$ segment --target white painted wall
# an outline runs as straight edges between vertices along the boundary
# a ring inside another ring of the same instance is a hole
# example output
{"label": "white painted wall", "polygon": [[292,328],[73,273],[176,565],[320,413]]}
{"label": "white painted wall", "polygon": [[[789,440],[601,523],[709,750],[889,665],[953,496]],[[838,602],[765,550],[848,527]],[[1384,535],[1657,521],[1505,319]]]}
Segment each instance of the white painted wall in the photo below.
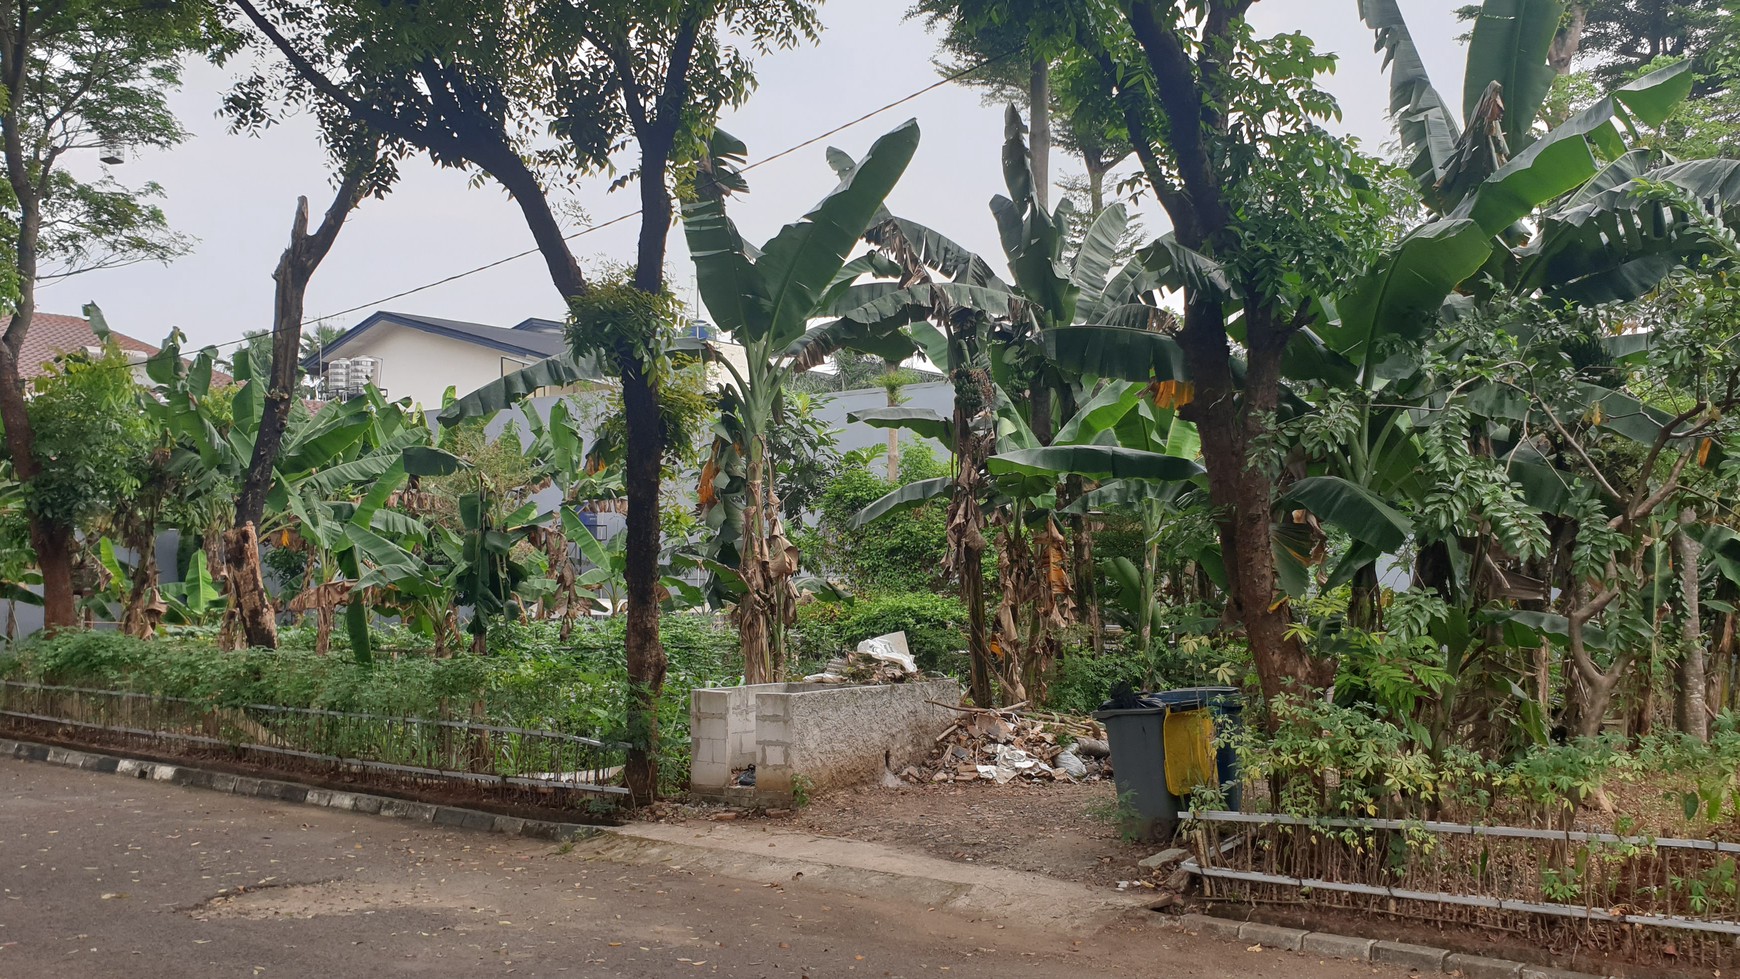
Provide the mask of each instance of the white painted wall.
{"label": "white painted wall", "polygon": [[444,391],[452,385],[460,396],[534,362],[540,358],[514,356],[475,344],[406,327],[383,321],[343,345],[332,357],[341,358],[373,357],[380,360],[375,382],[393,400],[409,397],[427,409],[439,409]]}

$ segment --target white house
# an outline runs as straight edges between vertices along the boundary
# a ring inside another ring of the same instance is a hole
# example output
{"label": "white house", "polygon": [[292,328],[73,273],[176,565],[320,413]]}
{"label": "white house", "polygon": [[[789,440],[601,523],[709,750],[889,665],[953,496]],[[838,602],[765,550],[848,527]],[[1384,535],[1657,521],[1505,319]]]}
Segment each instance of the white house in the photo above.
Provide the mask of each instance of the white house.
{"label": "white house", "polygon": [[[566,347],[563,323],[551,319],[529,318],[509,328],[384,310],[375,312],[325,346],[319,354],[304,361],[310,376],[330,381],[335,375],[362,372],[357,388],[367,379],[392,399],[409,398],[429,409],[439,408],[444,393],[450,386],[461,396],[503,376],[562,352]],[[742,347],[720,341],[707,323],[696,323],[696,333],[714,341],[719,353],[741,370],[744,364]],[[593,375],[596,382],[611,382],[615,372],[604,366]],[[584,383],[566,389],[546,389],[538,394],[570,393],[593,385]],[[715,381],[725,378],[724,372],[715,367]]]}
{"label": "white house", "polygon": [[510,328],[379,310],[328,344],[304,364],[313,377],[324,378],[351,365],[367,369],[373,383],[393,400],[408,397],[427,408],[438,408],[449,386],[461,396],[501,377],[559,353],[566,348],[562,323],[532,317]]}

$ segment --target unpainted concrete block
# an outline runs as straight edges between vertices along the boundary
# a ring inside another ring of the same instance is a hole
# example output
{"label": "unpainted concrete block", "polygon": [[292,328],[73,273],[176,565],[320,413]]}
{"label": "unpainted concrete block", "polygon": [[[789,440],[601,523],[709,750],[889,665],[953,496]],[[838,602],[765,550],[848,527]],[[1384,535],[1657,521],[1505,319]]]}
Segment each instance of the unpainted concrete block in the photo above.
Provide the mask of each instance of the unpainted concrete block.
{"label": "unpainted concrete block", "polygon": [[1522,968],[1521,962],[1457,953],[1452,953],[1445,958],[1442,968],[1444,972],[1454,974],[1458,973],[1467,979],[1518,979]]}
{"label": "unpainted concrete block", "polygon": [[1183,916],[1183,927],[1187,930],[1213,937],[1229,940],[1237,940],[1244,922],[1204,915],[1192,914]]}
{"label": "unpainted concrete block", "polygon": [[1182,848],[1170,848],[1145,858],[1138,862],[1138,866],[1144,869],[1155,870],[1182,861],[1189,856],[1189,851]]}
{"label": "unpainted concrete block", "polygon": [[1371,961],[1396,965],[1427,972],[1441,972],[1443,963],[1449,953],[1444,949],[1397,942],[1379,941],[1373,947]]}
{"label": "unpainted concrete block", "polygon": [[1309,933],[1303,938],[1301,950],[1307,953],[1342,959],[1358,961],[1370,961],[1375,940],[1325,933]]}
{"label": "unpainted concrete block", "polygon": [[1298,951],[1307,932],[1302,929],[1291,928],[1256,922],[1246,922],[1237,933],[1241,941],[1259,945],[1268,948],[1291,951]]}

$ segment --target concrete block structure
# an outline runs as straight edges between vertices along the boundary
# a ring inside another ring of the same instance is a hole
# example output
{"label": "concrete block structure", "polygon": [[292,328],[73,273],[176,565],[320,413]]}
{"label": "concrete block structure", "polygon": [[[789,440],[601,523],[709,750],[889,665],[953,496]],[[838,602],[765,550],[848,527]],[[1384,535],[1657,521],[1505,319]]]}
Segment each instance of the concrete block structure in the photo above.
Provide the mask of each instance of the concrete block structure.
{"label": "concrete block structure", "polygon": [[[939,704],[958,704],[962,690],[955,680],[922,680],[899,684],[865,685],[790,683],[695,689],[691,695],[691,790],[698,798],[744,805],[789,806],[794,800],[794,790],[819,791],[879,780],[885,771],[896,772],[924,760],[936,738],[958,715]],[[757,774],[754,787],[736,786],[735,775],[754,764]]]}

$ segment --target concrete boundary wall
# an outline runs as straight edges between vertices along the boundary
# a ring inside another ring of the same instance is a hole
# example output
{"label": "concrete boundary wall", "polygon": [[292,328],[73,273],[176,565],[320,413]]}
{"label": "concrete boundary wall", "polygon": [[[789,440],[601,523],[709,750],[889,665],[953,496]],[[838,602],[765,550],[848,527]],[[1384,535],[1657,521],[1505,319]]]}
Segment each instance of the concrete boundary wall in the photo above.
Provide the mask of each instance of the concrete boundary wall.
{"label": "concrete boundary wall", "polygon": [[[897,772],[926,758],[936,736],[952,722],[955,713],[938,704],[957,704],[962,691],[955,680],[928,680],[900,684],[856,685],[794,683],[695,689],[691,695],[691,791],[700,798],[749,805],[790,805],[796,795],[878,780],[885,771]],[[752,764],[757,769],[754,787],[735,786],[734,777]]]}

